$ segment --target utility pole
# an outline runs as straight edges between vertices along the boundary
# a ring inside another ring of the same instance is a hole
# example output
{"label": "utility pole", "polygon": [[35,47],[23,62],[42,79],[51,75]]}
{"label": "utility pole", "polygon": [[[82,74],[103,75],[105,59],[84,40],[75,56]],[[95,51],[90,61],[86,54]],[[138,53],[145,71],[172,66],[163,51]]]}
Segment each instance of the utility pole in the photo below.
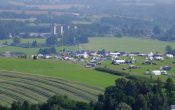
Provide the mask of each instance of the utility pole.
{"label": "utility pole", "polygon": [[76,34],[75,38],[76,36],[76,44],[78,48],[78,52],[80,49],[79,43],[78,39],[79,41],[77,34],[77,28],[79,27],[75,26],[74,25],[75,36]]}
{"label": "utility pole", "polygon": [[64,33],[63,26],[61,26],[61,35],[62,40],[61,43],[62,41],[61,46],[62,55],[63,55],[64,51]]}

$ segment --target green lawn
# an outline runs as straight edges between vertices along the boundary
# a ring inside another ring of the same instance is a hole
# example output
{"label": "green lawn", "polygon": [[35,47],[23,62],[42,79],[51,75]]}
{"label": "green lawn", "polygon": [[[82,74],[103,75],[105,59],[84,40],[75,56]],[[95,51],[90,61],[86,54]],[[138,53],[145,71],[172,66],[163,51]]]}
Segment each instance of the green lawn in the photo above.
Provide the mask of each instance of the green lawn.
{"label": "green lawn", "polygon": [[[35,39],[37,42],[38,43],[45,43],[46,39],[44,38],[31,38],[25,39],[21,38],[21,43],[32,43]],[[9,44],[13,42],[13,40],[12,39],[8,39],[6,40],[0,40],[0,43],[3,43],[7,41]]]}
{"label": "green lawn", "polygon": [[164,53],[164,52],[166,45],[171,45],[174,49],[175,47],[175,43],[173,42],[164,42],[156,40],[146,39],[129,38],[127,37],[122,38],[106,37],[95,37],[93,38],[89,38],[90,42],[86,44],[81,44],[81,48],[87,50],[100,50],[104,49],[108,50],[117,51],[136,52],[141,52],[145,53],[152,52],[157,52]]}
{"label": "green lawn", "polygon": [[[6,46],[4,47],[0,47],[0,53],[3,53],[7,51],[14,52],[22,52],[27,54],[28,55],[33,55],[38,53],[40,48],[26,48],[18,47],[10,46]],[[75,46],[65,46],[64,48],[67,50],[77,50],[79,49]],[[57,52],[61,51],[61,47],[56,47]],[[46,47],[41,47],[44,48],[48,48]]]}
{"label": "green lawn", "polygon": [[39,49],[40,48],[24,48],[11,46],[7,46],[5,47],[0,47],[0,53],[3,53],[7,51],[14,52],[22,52],[28,54],[26,55],[30,55],[38,53]]}
{"label": "green lawn", "polygon": [[[118,50],[116,51],[137,52],[141,52],[145,53],[154,52],[164,53],[165,47],[168,45],[173,46],[171,47],[175,48],[175,43],[173,42],[165,42],[156,40],[146,39],[129,38],[129,37],[120,38],[108,37],[95,37],[93,38],[89,38],[90,42],[86,44],[80,44],[80,49],[89,50],[101,50],[103,49],[115,51]],[[7,51],[16,52],[23,52],[29,55],[36,54],[38,53],[39,48],[25,48],[13,47],[10,46],[6,47],[0,47],[0,53]],[[37,38],[35,39],[21,39],[21,43],[32,43],[33,40],[37,40],[38,43],[44,43],[45,41],[46,40],[41,38]],[[78,46],[65,46],[65,49],[68,50],[78,50]],[[0,40],[0,43],[2,43],[6,41],[9,43],[13,42],[12,41],[11,39],[7,40]],[[57,51],[60,51],[61,49],[61,47],[57,47]]]}
{"label": "green lawn", "polygon": [[34,74],[47,76],[64,78],[64,79],[76,81],[90,85],[93,85],[102,88],[104,88],[114,84],[114,81],[118,78],[120,77],[113,75],[101,72],[94,71],[96,70],[84,68],[85,67],[81,64],[74,64],[71,62],[62,61],[54,60],[36,60],[38,61],[20,59],[8,58],[10,59],[4,58],[0,58],[0,70],[16,71],[17,72],[29,73]]}

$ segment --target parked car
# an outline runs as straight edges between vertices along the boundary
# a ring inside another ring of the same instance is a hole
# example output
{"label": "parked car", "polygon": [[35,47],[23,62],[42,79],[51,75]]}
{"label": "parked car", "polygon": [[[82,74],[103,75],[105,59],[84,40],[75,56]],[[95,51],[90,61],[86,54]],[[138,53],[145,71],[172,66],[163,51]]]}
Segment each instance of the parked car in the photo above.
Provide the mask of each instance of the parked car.
{"label": "parked car", "polygon": [[162,70],[166,70],[167,71],[171,70],[171,67],[169,66],[163,66],[159,68]]}

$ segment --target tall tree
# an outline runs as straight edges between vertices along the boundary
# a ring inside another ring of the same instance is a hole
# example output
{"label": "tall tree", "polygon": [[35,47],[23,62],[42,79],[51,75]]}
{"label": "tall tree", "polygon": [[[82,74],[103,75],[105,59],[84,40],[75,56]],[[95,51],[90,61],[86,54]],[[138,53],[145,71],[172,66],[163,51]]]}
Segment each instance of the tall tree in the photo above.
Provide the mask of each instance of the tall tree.
{"label": "tall tree", "polygon": [[167,96],[168,97],[168,101],[169,105],[175,104],[175,95],[174,90],[175,92],[175,86],[173,80],[169,77],[166,81],[165,87]]}

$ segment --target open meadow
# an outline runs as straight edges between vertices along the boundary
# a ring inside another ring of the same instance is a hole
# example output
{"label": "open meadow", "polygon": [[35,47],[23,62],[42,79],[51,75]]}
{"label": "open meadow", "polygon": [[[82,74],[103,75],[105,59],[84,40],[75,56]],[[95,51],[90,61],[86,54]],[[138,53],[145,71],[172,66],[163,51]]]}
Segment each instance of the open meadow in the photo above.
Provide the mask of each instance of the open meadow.
{"label": "open meadow", "polygon": [[85,44],[81,44],[81,48],[85,50],[100,50],[104,49],[113,51],[136,52],[141,52],[145,53],[154,52],[164,53],[165,49],[166,46],[169,45],[175,48],[175,43],[173,42],[165,42],[156,40],[148,39],[131,38],[127,37],[122,38],[106,37],[94,37],[89,39],[89,43]]}
{"label": "open meadow", "polygon": [[[175,43],[173,42],[165,42],[156,40],[146,39],[129,38],[127,37],[122,38],[106,37],[96,37],[92,38],[89,38],[89,43],[85,44],[80,44],[80,49],[85,50],[95,50],[95,51],[104,49],[112,51],[117,51],[134,52],[141,52],[145,53],[154,52],[164,53],[165,49],[166,46],[169,45],[175,48]],[[6,46],[4,47],[0,47],[0,53],[7,52],[5,51],[16,52],[22,52],[27,54],[28,55],[37,54],[40,48],[26,48],[10,46]],[[35,39],[38,43],[43,44],[44,44],[46,39],[40,38],[31,39],[33,38],[29,39],[21,39],[21,43],[32,43]],[[78,46],[65,46],[66,51],[67,50],[71,50],[75,51],[79,49]],[[7,40],[0,40],[0,43],[6,42],[7,41],[9,44],[12,43],[12,39]],[[58,53],[61,49],[61,47],[57,47],[57,51]],[[45,48],[44,46],[43,48]]]}
{"label": "open meadow", "polygon": [[87,102],[92,101],[97,101],[97,99],[98,95],[103,93],[104,89],[105,88],[115,83],[115,80],[119,78],[118,76],[108,74],[90,69],[84,68],[84,65],[80,64],[75,64],[71,62],[67,61],[62,61],[51,59],[53,60],[38,60],[10,58],[0,58],[0,93],[1,91],[0,98],[4,100],[1,100],[0,103],[4,105],[11,105],[9,104],[16,100],[22,101],[27,100],[32,103],[40,103],[44,102],[50,97],[56,94],[57,95],[66,95],[71,98],[75,100],[83,101]]}

